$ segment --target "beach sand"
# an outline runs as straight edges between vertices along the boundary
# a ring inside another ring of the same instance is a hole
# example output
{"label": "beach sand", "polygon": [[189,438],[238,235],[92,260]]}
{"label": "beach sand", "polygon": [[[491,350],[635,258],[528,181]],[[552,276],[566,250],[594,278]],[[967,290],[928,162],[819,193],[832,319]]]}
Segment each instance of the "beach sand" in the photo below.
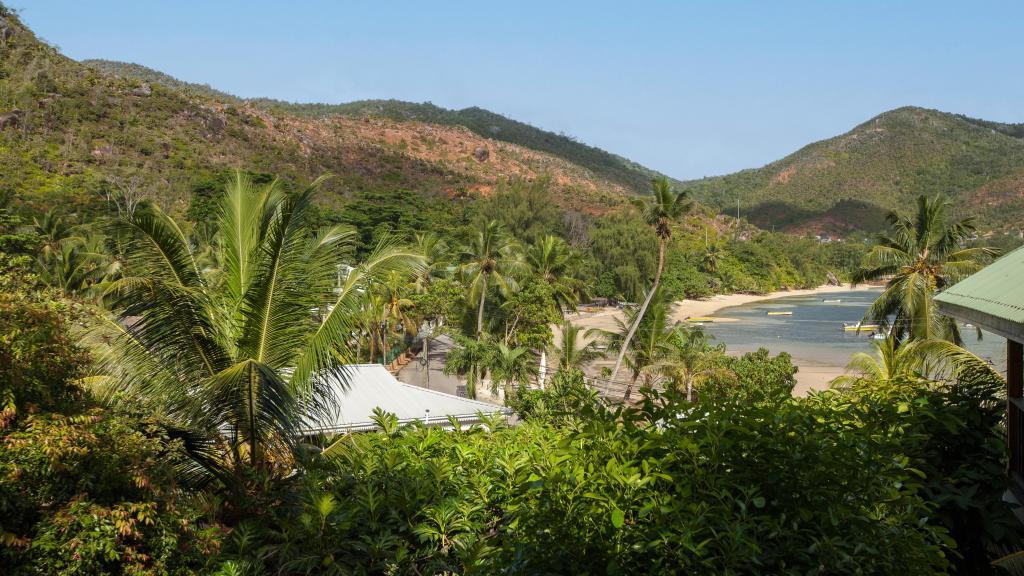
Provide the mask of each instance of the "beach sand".
{"label": "beach sand", "polygon": [[[717,295],[704,300],[684,300],[675,302],[670,320],[678,322],[691,317],[712,317],[718,322],[736,320],[729,318],[715,318],[715,313],[725,308],[756,302],[794,296],[829,294],[847,292],[852,289],[847,285],[835,286],[827,285],[812,289],[780,291],[760,295],[742,294]],[[799,367],[794,395],[802,396],[811,390],[827,389],[831,380],[845,372],[845,366],[820,365],[811,361],[802,361],[794,355],[794,363]],[[586,329],[597,328],[608,330],[615,330],[617,325],[616,320],[623,318],[622,311],[616,308],[600,308],[588,312],[570,315],[568,319],[575,325]],[[555,328],[555,338],[559,337],[559,330]],[[585,341],[591,340],[585,337]]]}

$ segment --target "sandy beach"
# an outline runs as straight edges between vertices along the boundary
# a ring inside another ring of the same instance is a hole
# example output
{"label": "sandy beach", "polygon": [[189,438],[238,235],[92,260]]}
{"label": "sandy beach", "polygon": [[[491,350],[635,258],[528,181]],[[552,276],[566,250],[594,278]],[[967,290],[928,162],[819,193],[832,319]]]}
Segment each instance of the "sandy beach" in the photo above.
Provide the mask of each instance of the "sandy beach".
{"label": "sandy beach", "polygon": [[[710,317],[719,322],[735,320],[726,318],[716,318],[715,314],[722,309],[756,302],[786,297],[839,293],[852,291],[848,285],[835,286],[826,285],[812,289],[778,291],[759,295],[751,294],[738,294],[716,295],[704,300],[684,300],[675,302],[671,317],[673,321],[683,321],[691,317]],[[844,366],[820,365],[810,359],[802,359],[794,356],[794,363],[799,366],[794,394],[801,396],[811,390],[827,388],[830,381],[844,372]],[[622,311],[616,308],[600,308],[593,311],[570,315],[569,319],[572,323],[585,329],[598,328],[612,331],[616,326],[616,319],[622,319]]]}

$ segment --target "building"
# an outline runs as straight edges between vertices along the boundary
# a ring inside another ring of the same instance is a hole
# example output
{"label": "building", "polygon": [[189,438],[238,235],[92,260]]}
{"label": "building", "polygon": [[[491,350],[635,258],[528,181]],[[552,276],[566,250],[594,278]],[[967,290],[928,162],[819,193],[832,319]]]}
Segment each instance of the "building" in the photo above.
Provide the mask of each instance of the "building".
{"label": "building", "polygon": [[976,325],[1007,339],[1007,416],[1006,421],[1008,446],[1010,454],[1010,472],[1020,499],[1024,494],[1024,397],[1024,306],[1024,246],[1002,257],[980,271],[943,291],[936,298],[939,308],[943,313],[962,321]]}
{"label": "building", "polygon": [[481,421],[480,415],[511,417],[512,411],[508,408],[423,388],[398,381],[383,365],[377,364],[346,365],[341,376],[332,377],[330,384],[337,400],[337,407],[330,417],[319,419],[306,426],[307,434],[342,433],[373,430],[377,427],[372,418],[375,407],[398,416],[399,423],[409,423],[417,420],[428,426],[438,426],[451,429],[453,421],[466,428]]}

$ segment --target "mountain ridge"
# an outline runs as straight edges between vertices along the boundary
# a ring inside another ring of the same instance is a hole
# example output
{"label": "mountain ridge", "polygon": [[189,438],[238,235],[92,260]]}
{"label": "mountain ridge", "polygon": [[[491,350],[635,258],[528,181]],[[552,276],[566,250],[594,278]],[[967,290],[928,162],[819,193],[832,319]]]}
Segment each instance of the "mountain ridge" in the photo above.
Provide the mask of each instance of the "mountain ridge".
{"label": "mountain ridge", "polygon": [[892,209],[903,208],[919,194],[947,194],[960,215],[978,217],[984,230],[1009,229],[1024,210],[1024,124],[1007,124],[971,118],[967,116],[911,106],[906,106],[881,113],[845,133],[807,145],[782,158],[761,167],[682,183],[699,199],[724,211],[734,210],[739,197],[741,213],[761,227],[774,226],[787,231],[840,233],[876,229],[884,225],[883,215]]}
{"label": "mountain ridge", "polygon": [[235,103],[244,103],[260,109],[282,112],[298,116],[319,119],[335,116],[392,120],[397,122],[414,121],[450,126],[462,126],[481,137],[515,144],[557,156],[589,170],[638,194],[646,194],[649,190],[651,178],[667,176],[621,156],[581,142],[567,135],[555,133],[477,106],[458,109],[448,109],[429,102],[417,103],[391,99],[372,99],[333,104],[288,102],[266,98],[243,98],[215,89],[208,85],[185,82],[143,65],[102,59],[87,59],[81,63],[108,74],[157,83],[170,88]]}

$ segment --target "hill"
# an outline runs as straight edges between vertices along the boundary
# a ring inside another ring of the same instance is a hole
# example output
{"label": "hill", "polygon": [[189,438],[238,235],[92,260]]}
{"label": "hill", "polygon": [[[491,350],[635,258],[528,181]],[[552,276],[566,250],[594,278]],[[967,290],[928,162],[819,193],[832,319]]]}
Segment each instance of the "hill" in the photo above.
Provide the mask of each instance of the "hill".
{"label": "hill", "polygon": [[[550,132],[478,107],[451,110],[429,103],[415,103],[396,100],[367,100],[338,104],[306,103],[292,103],[269,99],[250,99],[244,101],[247,105],[264,110],[284,113],[304,118],[321,119],[334,117],[363,118],[404,122],[412,121],[451,127],[464,127],[480,137],[509,143],[556,156],[586,169],[600,177],[639,194],[645,194],[649,191],[651,179],[663,175],[620,156],[580,142],[569,136]],[[87,60],[82,63],[111,75],[154,83],[192,94],[201,95],[227,102],[243,103],[242,99],[205,85],[184,82],[163,73],[140,65],[106,60]]]}
{"label": "hill", "polygon": [[[437,120],[447,114],[465,114],[498,123],[500,117],[480,110],[452,112],[428,105],[402,105],[403,114],[370,113],[371,103],[351,104],[347,113],[314,113],[313,107],[265,101],[243,101],[209,87],[185,83],[139,65],[73,61],[41,41],[11,12],[3,9],[3,16],[13,33],[0,53],[0,205],[29,211],[67,202],[77,210],[103,210],[112,195],[126,192],[154,197],[170,210],[183,213],[189,206],[192,189],[227,169],[239,167],[303,182],[328,171],[338,176],[326,185],[325,203],[341,203],[363,192],[413,191],[429,198],[484,195],[507,182],[549,179],[551,200],[565,209],[598,214],[622,205],[634,188],[623,183],[625,176],[607,176],[551,152],[483,135],[456,122]],[[510,133],[517,126],[522,140],[544,140],[546,132],[503,118],[496,132]],[[552,136],[547,147],[568,146],[569,139]],[[588,150],[597,157],[604,153],[577,143],[574,150]],[[413,110],[437,111],[431,115]]]}
{"label": "hill", "polygon": [[883,224],[882,216],[890,209],[907,207],[918,194],[946,193],[953,199],[960,214],[978,216],[982,229],[1012,229],[1024,215],[1024,125],[1001,124],[922,108],[904,107],[879,115],[840,136],[814,143],[764,167],[685,183],[698,198],[731,213],[739,197],[741,211],[756,225],[791,231],[820,231],[837,233],[876,228]]}

